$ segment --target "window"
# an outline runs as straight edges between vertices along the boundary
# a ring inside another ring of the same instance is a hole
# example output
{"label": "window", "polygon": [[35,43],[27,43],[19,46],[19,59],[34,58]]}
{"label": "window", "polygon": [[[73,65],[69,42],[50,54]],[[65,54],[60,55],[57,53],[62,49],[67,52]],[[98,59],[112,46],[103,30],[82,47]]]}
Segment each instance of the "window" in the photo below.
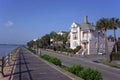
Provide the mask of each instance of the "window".
{"label": "window", "polygon": [[73,43],[74,48],[75,47],[79,46],[78,45],[78,44],[75,40]]}
{"label": "window", "polygon": [[100,48],[103,48],[105,46],[102,44],[100,44]]}
{"label": "window", "polygon": [[105,44],[103,44],[103,48],[105,48]]}
{"label": "window", "polygon": [[84,40],[88,40],[89,35],[88,32],[83,32],[83,38]]}
{"label": "window", "polygon": [[77,33],[73,33],[73,40],[77,40],[78,38],[78,37]]}
{"label": "window", "polygon": [[95,48],[98,48],[98,45],[96,41],[95,44]]}
{"label": "window", "polygon": [[71,31],[73,32],[77,32],[77,28],[75,27],[73,27]]}
{"label": "window", "polygon": [[77,28],[75,27],[73,27],[73,31],[77,31]]}

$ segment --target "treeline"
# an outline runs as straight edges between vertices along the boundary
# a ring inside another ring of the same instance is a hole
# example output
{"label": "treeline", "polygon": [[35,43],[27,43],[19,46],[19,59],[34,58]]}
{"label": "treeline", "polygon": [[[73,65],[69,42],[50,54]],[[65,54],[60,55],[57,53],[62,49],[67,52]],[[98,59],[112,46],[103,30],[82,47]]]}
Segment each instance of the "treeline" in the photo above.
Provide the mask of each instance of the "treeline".
{"label": "treeline", "polygon": [[[68,39],[67,39],[69,32],[65,32],[63,33],[65,34],[61,35],[55,32],[51,32],[50,34],[47,34],[42,37],[41,38],[36,40],[37,41],[32,40],[27,43],[27,46],[31,47],[30,48],[34,47],[45,48],[49,48],[50,46],[54,46],[58,47],[60,44],[60,47],[64,47],[65,49],[66,43]],[[59,42],[59,43],[57,46],[57,42]],[[51,40],[52,40],[52,41],[51,42]]]}
{"label": "treeline", "polygon": [[47,49],[51,49],[55,51],[67,52],[71,53],[75,53],[79,51],[81,47],[82,46],[79,46],[75,49],[74,50],[69,48],[70,47],[70,43],[68,42],[69,36],[69,32],[64,32],[64,34],[62,34],[62,35],[55,32],[51,32],[50,34],[47,34],[42,37],[41,38],[36,40],[37,41],[32,40],[27,43],[27,46],[30,48],[35,48],[33,49],[42,48]]}

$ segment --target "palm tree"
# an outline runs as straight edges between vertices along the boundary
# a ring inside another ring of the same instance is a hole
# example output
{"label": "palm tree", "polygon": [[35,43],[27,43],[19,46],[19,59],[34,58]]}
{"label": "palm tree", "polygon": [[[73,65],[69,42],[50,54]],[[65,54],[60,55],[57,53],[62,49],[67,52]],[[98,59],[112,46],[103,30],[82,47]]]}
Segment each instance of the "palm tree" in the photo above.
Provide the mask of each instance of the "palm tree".
{"label": "palm tree", "polygon": [[107,34],[106,32],[108,31],[106,30],[110,28],[109,23],[109,19],[107,18],[102,18],[98,20],[96,24],[96,28],[97,30],[101,30],[103,32],[105,39],[105,48],[106,58],[107,62],[110,62],[111,61],[110,54],[108,51],[108,47]]}
{"label": "palm tree", "polygon": [[114,36],[115,46],[115,52],[117,52],[117,45],[116,32],[117,28],[120,27],[120,20],[117,18],[113,18],[115,17],[111,18],[110,19],[109,23],[110,21],[110,25],[114,32]]}
{"label": "palm tree", "polygon": [[109,35],[108,38],[109,39],[107,40],[114,41],[114,37],[111,35]]}

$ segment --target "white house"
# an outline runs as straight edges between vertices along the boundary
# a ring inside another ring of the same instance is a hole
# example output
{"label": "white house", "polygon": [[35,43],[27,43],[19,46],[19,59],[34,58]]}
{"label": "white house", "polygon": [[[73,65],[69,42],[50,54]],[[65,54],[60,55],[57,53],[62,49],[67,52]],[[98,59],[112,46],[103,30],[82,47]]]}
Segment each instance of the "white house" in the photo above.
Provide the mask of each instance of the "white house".
{"label": "white house", "polygon": [[[93,24],[88,22],[87,16],[85,16],[84,19],[84,23],[80,24],[73,22],[70,28],[70,41],[69,39],[70,43],[70,48],[73,49],[74,49],[78,46],[82,46],[82,48],[75,54],[83,54],[81,55],[87,54],[85,55],[96,54],[101,52],[105,52],[105,41],[104,34],[100,31],[96,30],[94,25]],[[110,42],[108,46],[111,47],[113,47],[114,44]],[[112,48],[111,49],[112,51]]]}
{"label": "white house", "polygon": [[68,32],[63,31],[60,31],[58,32],[57,33],[57,34],[62,36],[63,35]]}

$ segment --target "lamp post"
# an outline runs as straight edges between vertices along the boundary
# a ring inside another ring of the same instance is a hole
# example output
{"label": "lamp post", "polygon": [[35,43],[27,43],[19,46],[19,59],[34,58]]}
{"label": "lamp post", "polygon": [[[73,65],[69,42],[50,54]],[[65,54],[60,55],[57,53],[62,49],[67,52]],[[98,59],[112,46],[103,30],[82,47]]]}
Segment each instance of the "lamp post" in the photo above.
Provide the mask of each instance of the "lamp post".
{"label": "lamp post", "polygon": [[98,30],[98,46],[97,53],[99,53],[99,38],[100,30]]}
{"label": "lamp post", "polygon": [[36,53],[35,53],[36,55],[38,51],[37,48],[37,41],[36,43],[37,39],[32,40],[35,42],[35,47]]}

